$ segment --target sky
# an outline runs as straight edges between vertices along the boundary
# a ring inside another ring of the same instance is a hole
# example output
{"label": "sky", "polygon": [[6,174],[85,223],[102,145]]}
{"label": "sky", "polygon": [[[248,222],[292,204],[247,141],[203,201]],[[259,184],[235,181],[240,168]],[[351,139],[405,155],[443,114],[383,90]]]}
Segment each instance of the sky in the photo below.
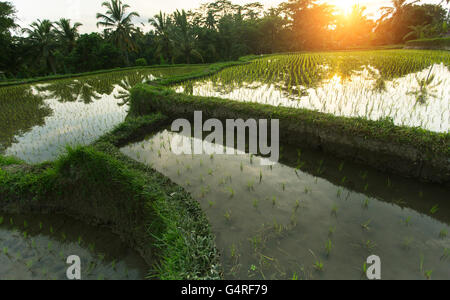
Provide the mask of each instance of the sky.
{"label": "sky", "polygon": [[[106,0],[9,0],[15,6],[17,11],[18,23],[24,28],[37,19],[48,19],[55,21],[61,18],[67,18],[84,25],[80,28],[80,33],[87,33],[100,30],[96,26],[96,13],[105,11],[100,5]],[[137,11],[141,17],[133,21],[137,24],[143,23],[148,24],[148,19],[152,17],[160,11],[170,13],[178,9],[183,9],[187,10],[197,8],[203,3],[212,1],[198,0],[125,0],[124,2],[130,5],[132,11]],[[335,5],[346,11],[354,4],[359,4],[367,7],[368,13],[377,14],[380,7],[389,5],[390,0],[322,0]],[[275,6],[282,2],[282,0],[231,0],[236,4],[244,4],[257,1],[263,4],[267,7]],[[423,0],[422,3],[439,3],[441,0]],[[148,25],[144,28],[149,29]]]}

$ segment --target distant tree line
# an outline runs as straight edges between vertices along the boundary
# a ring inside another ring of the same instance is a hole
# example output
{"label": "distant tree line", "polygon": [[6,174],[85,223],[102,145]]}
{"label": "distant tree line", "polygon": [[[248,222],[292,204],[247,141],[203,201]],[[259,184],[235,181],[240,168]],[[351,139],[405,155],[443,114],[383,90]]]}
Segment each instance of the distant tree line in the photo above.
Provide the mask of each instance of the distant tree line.
{"label": "distant tree line", "polygon": [[403,43],[411,39],[442,36],[448,33],[449,12],[444,5],[447,0],[438,5],[422,4],[418,1],[392,0],[391,6],[381,8],[382,15],[376,20],[368,16],[365,7],[355,5],[348,15],[341,14],[334,6],[315,0],[290,0],[267,10],[258,2],[238,6],[227,0],[220,0],[205,4],[193,11],[178,10],[171,14],[159,13],[148,21],[152,29],[146,33],[132,21],[140,14],[132,11],[128,5],[120,0],[111,0],[102,4],[102,12],[97,14],[99,33],[79,34],[80,24],[64,18],[54,22],[47,20],[36,20],[27,28],[20,28],[17,24],[15,7],[9,2],[0,1],[0,76],[21,78],[55,74],[74,73],[128,66],[149,64],[204,63],[232,60],[244,55],[309,50],[338,49]]}

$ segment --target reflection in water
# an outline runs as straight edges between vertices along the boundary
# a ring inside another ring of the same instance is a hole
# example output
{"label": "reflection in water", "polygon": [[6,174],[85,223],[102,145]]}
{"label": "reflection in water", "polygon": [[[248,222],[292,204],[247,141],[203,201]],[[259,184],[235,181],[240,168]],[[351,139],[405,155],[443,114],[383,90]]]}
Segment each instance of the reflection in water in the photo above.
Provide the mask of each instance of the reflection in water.
{"label": "reflection in water", "polygon": [[17,141],[15,137],[30,131],[33,126],[43,126],[45,123],[45,118],[51,115],[52,111],[44,101],[43,97],[32,93],[31,89],[20,86],[15,86],[7,89],[5,88],[0,88],[0,149],[0,153],[12,144]]}
{"label": "reflection in water", "polygon": [[173,88],[178,92],[202,96],[212,96],[247,102],[255,102],[272,105],[307,109],[342,116],[367,118],[373,120],[392,118],[395,124],[421,128],[438,132],[447,132],[449,128],[449,110],[450,90],[446,87],[450,86],[450,55],[439,52],[410,52],[410,56],[400,56],[395,52],[381,52],[283,55],[261,59],[247,65],[234,67],[224,70],[213,76],[200,80],[190,81]]}
{"label": "reflection in water", "polygon": [[[171,141],[177,134],[164,131],[141,142],[131,144],[120,149],[127,156],[151,166],[188,190],[200,203],[209,218],[221,255],[226,279],[291,279],[296,274],[301,279],[363,279],[363,265],[368,256],[375,254],[382,259],[382,279],[426,279],[426,273],[431,271],[433,279],[450,279],[450,239],[447,235],[450,229],[448,192],[445,188],[387,175],[349,162],[343,162],[316,152],[309,152],[285,147],[282,154],[283,162],[272,167],[260,166],[260,157],[247,155],[174,155],[171,150]],[[323,263],[323,269],[318,270],[318,263]]]}
{"label": "reflection in water", "polygon": [[0,153],[17,157],[31,163],[39,163],[48,160],[52,160],[62,153],[67,145],[85,145],[91,143],[123,121],[127,113],[127,105],[128,89],[138,83],[159,78],[189,73],[205,67],[199,66],[156,69],[146,69],[106,73],[101,75],[81,77],[74,79],[64,79],[42,84],[17,86],[0,88]]}
{"label": "reflection in water", "polygon": [[98,279],[121,280],[143,279],[149,269],[143,259],[134,251],[121,242],[119,238],[106,229],[89,226],[65,216],[33,215],[0,215],[0,280],[31,280],[35,279],[42,280],[56,279],[61,280],[67,279],[66,272],[69,265],[65,262],[68,256],[75,255],[79,256],[81,261],[81,279],[92,280]]}

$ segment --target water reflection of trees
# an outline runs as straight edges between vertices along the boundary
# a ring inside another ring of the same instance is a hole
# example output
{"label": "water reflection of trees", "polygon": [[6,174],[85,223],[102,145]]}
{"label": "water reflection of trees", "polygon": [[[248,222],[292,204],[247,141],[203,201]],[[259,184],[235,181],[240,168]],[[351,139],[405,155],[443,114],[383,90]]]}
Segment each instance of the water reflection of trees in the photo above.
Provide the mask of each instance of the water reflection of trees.
{"label": "water reflection of trees", "polygon": [[[105,96],[111,96],[118,86],[122,89],[129,89],[136,84],[144,81],[150,78],[150,75],[143,72],[129,72],[120,74],[109,73],[100,75],[75,79],[59,80],[48,84],[36,86],[37,91],[43,95],[47,99],[55,99],[60,102],[81,102],[88,104],[100,99]],[[124,85],[124,81],[128,83]]]}
{"label": "water reflection of trees", "polygon": [[17,137],[30,131],[34,126],[45,126],[45,118],[52,114],[52,110],[44,100],[55,100],[62,103],[73,102],[80,102],[87,105],[106,96],[112,96],[117,87],[119,91],[119,95],[129,95],[129,90],[136,84],[149,79],[149,72],[135,72],[123,72],[116,74],[112,73],[95,76],[83,77],[76,79],[69,79],[59,80],[44,84],[39,84],[35,86],[16,86],[0,88],[0,122],[1,126],[0,135],[0,151],[3,151],[9,147],[15,142]]}
{"label": "water reflection of trees", "polygon": [[49,106],[45,104],[43,97],[32,93],[31,86],[14,86],[16,87],[0,88],[0,122],[1,126],[0,135],[0,151],[4,150],[16,142],[16,137],[22,135],[30,130],[35,126],[41,126],[45,124],[45,118],[51,115],[52,111]]}

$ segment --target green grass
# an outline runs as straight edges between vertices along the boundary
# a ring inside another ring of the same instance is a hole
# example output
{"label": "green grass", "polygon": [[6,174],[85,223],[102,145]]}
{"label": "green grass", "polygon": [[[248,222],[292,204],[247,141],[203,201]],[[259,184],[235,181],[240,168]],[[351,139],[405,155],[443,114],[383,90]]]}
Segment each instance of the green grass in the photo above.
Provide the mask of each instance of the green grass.
{"label": "green grass", "polygon": [[178,65],[162,65],[144,66],[140,66],[121,68],[117,68],[105,70],[100,70],[89,72],[70,74],[61,74],[46,76],[32,78],[22,79],[15,79],[4,81],[0,81],[0,87],[14,86],[17,85],[28,84],[46,81],[51,81],[63,79],[69,79],[102,74],[109,73],[128,71],[134,70],[157,69],[184,67],[197,68],[206,67],[209,65],[190,65],[180,64]]}

